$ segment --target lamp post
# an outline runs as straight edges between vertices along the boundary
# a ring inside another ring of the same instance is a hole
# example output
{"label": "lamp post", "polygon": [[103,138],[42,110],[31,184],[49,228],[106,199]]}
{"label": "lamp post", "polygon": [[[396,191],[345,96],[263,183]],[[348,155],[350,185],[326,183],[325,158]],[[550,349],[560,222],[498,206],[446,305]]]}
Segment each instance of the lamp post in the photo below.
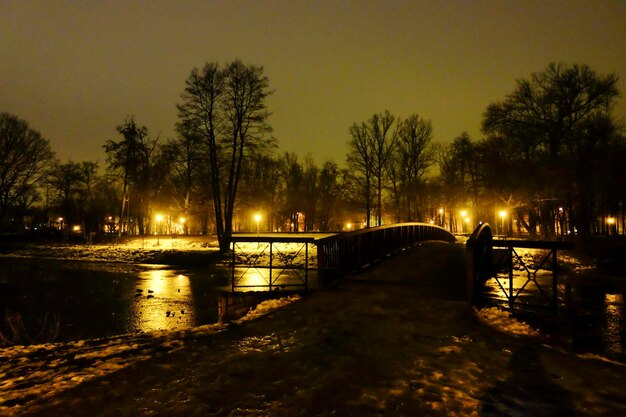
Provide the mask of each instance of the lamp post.
{"label": "lamp post", "polygon": [[258,213],[256,213],[254,217],[255,221],[256,221],[257,233],[257,247],[261,246],[260,245],[260,225],[261,215]]}
{"label": "lamp post", "polygon": [[499,215],[501,219],[501,234],[505,234],[504,220],[507,215],[507,213],[505,210],[501,210],[499,213]]}
{"label": "lamp post", "polygon": [[608,235],[611,235],[612,232],[615,224],[615,218],[613,217],[609,217],[607,218],[608,228]]}
{"label": "lamp post", "polygon": [[[460,213],[462,221],[461,226],[461,232],[464,233],[466,228],[465,224],[463,224],[468,222],[466,220],[467,216],[467,212],[466,210],[462,210]],[[455,228],[456,230],[456,227]]]}
{"label": "lamp post", "polygon": [[160,241],[161,223],[164,217],[160,214],[157,214],[156,217],[157,224],[158,226],[158,230],[155,231],[157,235],[157,246],[160,245]]}

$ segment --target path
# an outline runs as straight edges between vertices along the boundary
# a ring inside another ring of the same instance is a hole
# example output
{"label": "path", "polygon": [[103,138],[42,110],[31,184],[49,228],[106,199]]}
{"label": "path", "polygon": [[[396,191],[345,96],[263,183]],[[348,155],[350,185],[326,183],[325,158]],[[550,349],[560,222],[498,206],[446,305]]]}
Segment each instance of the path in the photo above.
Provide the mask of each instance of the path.
{"label": "path", "polygon": [[53,416],[354,416],[476,415],[589,416],[626,415],[626,392],[622,389],[626,368],[622,365],[584,358],[544,346],[538,336],[508,334],[487,325],[463,298],[464,272],[463,245],[428,244],[408,251],[345,280],[336,288],[316,292],[264,318],[210,337],[189,340],[181,350],[162,354],[62,392],[44,403],[32,405],[14,415]]}

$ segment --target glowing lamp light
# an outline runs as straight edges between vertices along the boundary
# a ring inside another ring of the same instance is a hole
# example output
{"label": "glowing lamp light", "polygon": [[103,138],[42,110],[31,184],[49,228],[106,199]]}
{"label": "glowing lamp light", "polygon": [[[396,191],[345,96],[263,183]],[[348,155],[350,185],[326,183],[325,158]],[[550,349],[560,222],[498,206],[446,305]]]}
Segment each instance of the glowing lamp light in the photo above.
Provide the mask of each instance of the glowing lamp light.
{"label": "glowing lamp light", "polygon": [[469,217],[465,217],[464,219],[466,224],[467,223],[469,224],[471,219]]}
{"label": "glowing lamp light", "polygon": [[179,219],[179,221],[182,225],[183,224],[186,222],[186,218],[182,217]]}
{"label": "glowing lamp light", "polygon": [[499,212],[499,216],[502,218],[505,218],[507,216],[507,212],[504,210],[503,210]]}
{"label": "glowing lamp light", "polygon": [[467,211],[464,210],[460,212],[462,218],[466,218],[467,214]]}
{"label": "glowing lamp light", "polygon": [[72,230],[75,232],[79,232],[81,231],[81,227],[80,225],[77,225],[73,226]]}
{"label": "glowing lamp light", "polygon": [[159,214],[157,214],[156,217],[155,217],[158,222],[161,222],[163,219],[163,215]]}
{"label": "glowing lamp light", "polygon": [[261,215],[257,213],[258,214],[255,214],[254,218],[258,225],[258,223],[259,223],[261,219]]}
{"label": "glowing lamp light", "polygon": [[442,208],[441,208],[438,210],[439,214],[443,214],[444,213],[444,209]]}
{"label": "glowing lamp light", "polygon": [[616,224],[615,223],[615,219],[614,217],[610,217],[607,219],[607,223],[610,225]]}
{"label": "glowing lamp light", "polygon": [[352,224],[351,223],[347,223],[346,226],[346,227],[349,231],[352,227]]}

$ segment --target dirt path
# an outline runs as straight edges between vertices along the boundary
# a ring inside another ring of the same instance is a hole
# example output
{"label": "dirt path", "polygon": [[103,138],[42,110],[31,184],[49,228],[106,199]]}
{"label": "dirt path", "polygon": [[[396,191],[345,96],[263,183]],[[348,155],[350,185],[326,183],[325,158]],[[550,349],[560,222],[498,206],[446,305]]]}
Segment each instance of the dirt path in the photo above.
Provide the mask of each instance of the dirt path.
{"label": "dirt path", "polygon": [[183,348],[173,352],[159,354],[103,377],[95,378],[46,400],[14,411],[13,415],[54,416],[356,416],[476,415],[583,416],[626,415],[626,392],[622,388],[626,370],[623,365],[585,358],[546,347],[539,336],[507,334],[487,324],[463,298],[464,272],[464,249],[461,245],[429,244],[406,252],[347,279],[337,288],[316,292],[262,319],[211,336],[186,340]]}

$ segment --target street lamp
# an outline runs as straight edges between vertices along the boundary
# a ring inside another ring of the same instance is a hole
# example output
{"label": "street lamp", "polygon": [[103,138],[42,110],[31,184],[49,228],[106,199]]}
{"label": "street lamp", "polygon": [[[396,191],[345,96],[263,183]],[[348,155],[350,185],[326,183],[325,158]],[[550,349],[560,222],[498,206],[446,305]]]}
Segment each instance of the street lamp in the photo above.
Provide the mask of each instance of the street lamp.
{"label": "street lamp", "polygon": [[185,217],[181,217],[179,220],[180,226],[181,224],[182,233],[185,234],[185,225],[186,219]]}
{"label": "street lamp", "polygon": [[261,214],[257,213],[256,213],[254,217],[255,221],[256,221],[257,231],[257,242],[259,247],[260,245],[260,226]]}
{"label": "street lamp", "polygon": [[608,226],[609,224],[608,231],[609,236],[612,232],[613,227],[616,222],[614,217],[608,217],[607,220]]}
{"label": "street lamp", "polygon": [[160,214],[158,214],[156,215],[156,219],[158,226],[158,230],[155,231],[155,234],[157,234],[157,246],[160,245],[160,241],[161,223],[164,217]]}
{"label": "street lamp", "polygon": [[507,213],[505,210],[501,210],[499,213],[499,215],[501,218],[501,233],[504,234],[505,234],[504,220],[507,215]]}

